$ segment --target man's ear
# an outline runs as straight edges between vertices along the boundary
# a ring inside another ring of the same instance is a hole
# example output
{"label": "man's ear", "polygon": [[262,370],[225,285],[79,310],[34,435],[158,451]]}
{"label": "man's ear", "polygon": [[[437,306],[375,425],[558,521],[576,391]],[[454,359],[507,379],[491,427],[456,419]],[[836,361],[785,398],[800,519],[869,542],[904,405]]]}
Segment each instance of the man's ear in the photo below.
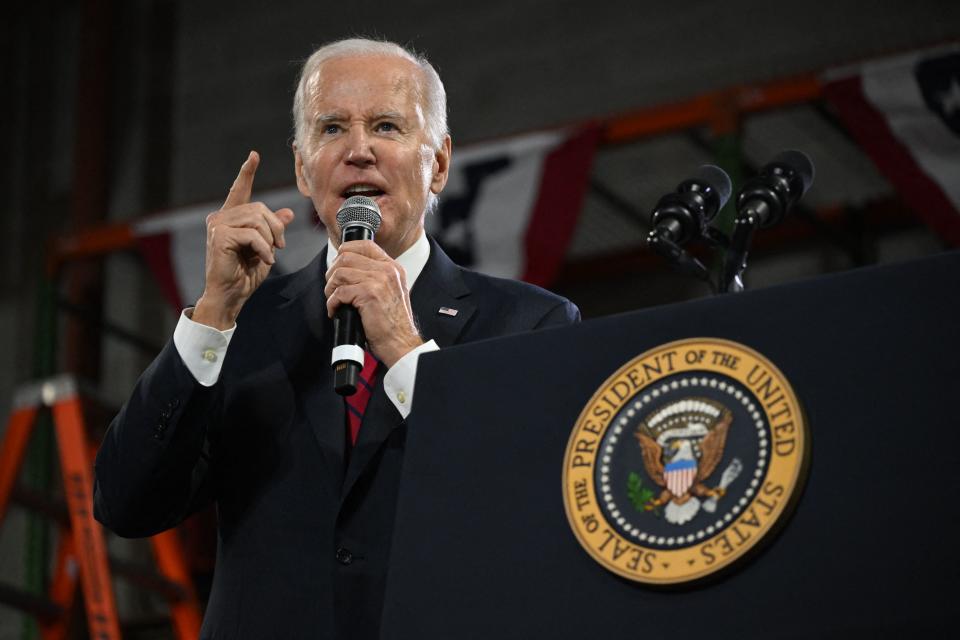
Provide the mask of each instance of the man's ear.
{"label": "man's ear", "polygon": [[301,194],[308,198],[311,197],[311,187],[310,182],[304,171],[304,166],[302,156],[300,151],[295,144],[293,150],[295,162],[295,171],[298,188]]}
{"label": "man's ear", "polygon": [[431,192],[435,194],[439,194],[445,186],[449,177],[449,172],[452,150],[452,143],[450,135],[446,135],[440,148],[435,152],[433,166],[433,174],[430,187]]}

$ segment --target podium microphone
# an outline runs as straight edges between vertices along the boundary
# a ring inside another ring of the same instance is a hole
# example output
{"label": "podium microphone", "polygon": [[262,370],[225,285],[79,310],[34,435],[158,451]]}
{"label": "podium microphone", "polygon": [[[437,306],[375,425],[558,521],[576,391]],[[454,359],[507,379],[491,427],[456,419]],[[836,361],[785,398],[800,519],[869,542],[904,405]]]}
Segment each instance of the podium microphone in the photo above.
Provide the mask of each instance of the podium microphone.
{"label": "podium microphone", "polygon": [[[358,380],[364,364],[365,338],[359,313],[353,305],[344,304],[338,307],[333,318],[334,343],[331,360],[334,376],[334,389],[338,394],[346,396],[353,395],[356,391]],[[356,240],[373,240],[381,224],[382,217],[378,206],[373,199],[363,196],[353,196],[345,200],[338,211],[336,218],[341,230],[341,243]]]}
{"label": "podium microphone", "polygon": [[648,237],[648,242],[658,239],[667,239],[679,246],[700,236],[703,229],[716,215],[730,197],[732,189],[730,178],[725,171],[715,165],[702,165],[693,177],[681,183],[674,192],[666,195],[660,199],[651,215],[653,228]]}
{"label": "podium microphone", "polygon": [[758,228],[766,228],[778,224],[785,216],[792,205],[799,201],[812,184],[814,177],[814,166],[809,157],[801,151],[788,150],[780,153],[769,163],[761,169],[760,174],[746,182],[737,197],[736,205],[739,218],[749,219],[749,223]]}
{"label": "podium microphone", "polygon": [[729,247],[724,262],[720,282],[721,292],[744,290],[741,276],[746,266],[746,258],[755,229],[775,226],[785,217],[789,210],[808,190],[814,180],[814,166],[809,157],[801,151],[789,150],[780,153],[760,171],[759,175],[747,181],[738,194],[736,202],[737,213]]}
{"label": "podium microphone", "polygon": [[702,263],[682,250],[681,245],[703,235],[705,229],[729,199],[732,189],[730,178],[725,171],[715,165],[702,165],[693,177],[681,183],[674,192],[663,196],[658,202],[651,215],[652,229],[647,237],[647,245],[676,266],[680,271],[709,281],[708,271]]}

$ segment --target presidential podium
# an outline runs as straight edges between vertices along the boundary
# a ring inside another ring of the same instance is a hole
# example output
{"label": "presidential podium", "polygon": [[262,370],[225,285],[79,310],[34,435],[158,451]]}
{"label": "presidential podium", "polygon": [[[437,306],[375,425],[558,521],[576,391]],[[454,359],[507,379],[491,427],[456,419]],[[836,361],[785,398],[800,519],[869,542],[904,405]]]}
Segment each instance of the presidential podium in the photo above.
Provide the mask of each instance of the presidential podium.
{"label": "presidential podium", "polygon": [[[960,252],[903,264],[869,268],[788,285],[597,319],[577,326],[455,347],[420,359],[415,412],[409,422],[383,621],[383,639],[477,638],[904,637],[951,629],[960,575],[960,412],[952,404],[960,398]],[[613,372],[641,353],[673,341],[706,337],[732,341],[766,356],[790,383],[801,405],[809,431],[809,461],[796,503],[767,537],[734,565],[691,584],[643,585],[602,567],[576,539],[564,508],[563,471],[568,442],[582,410]]]}

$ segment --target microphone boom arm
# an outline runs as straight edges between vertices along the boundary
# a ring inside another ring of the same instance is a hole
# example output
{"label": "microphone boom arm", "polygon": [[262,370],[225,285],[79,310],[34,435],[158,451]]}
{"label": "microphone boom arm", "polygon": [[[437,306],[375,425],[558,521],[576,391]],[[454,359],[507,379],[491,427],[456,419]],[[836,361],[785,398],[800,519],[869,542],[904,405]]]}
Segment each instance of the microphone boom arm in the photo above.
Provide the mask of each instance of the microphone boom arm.
{"label": "microphone boom arm", "polygon": [[647,246],[665,259],[680,273],[695,277],[712,285],[707,267],[698,259],[692,256],[670,238],[670,234],[662,227],[657,227],[648,234],[647,241]]}

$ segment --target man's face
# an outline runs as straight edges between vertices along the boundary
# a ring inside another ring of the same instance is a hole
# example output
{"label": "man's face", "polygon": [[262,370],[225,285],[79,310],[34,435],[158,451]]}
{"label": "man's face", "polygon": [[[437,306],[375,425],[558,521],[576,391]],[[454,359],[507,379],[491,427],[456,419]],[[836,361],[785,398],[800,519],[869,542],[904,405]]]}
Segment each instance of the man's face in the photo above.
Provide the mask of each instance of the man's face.
{"label": "man's face", "polygon": [[412,245],[422,232],[428,192],[439,193],[446,183],[450,156],[450,138],[446,137],[440,150],[434,150],[426,134],[424,109],[422,105],[420,69],[403,58],[384,56],[339,57],[327,61],[310,80],[306,105],[307,135],[302,148],[294,150],[299,191],[311,199],[335,245],[339,245],[340,234],[335,215],[344,200],[352,195],[367,195],[379,204],[383,220],[375,241],[394,259]]}

